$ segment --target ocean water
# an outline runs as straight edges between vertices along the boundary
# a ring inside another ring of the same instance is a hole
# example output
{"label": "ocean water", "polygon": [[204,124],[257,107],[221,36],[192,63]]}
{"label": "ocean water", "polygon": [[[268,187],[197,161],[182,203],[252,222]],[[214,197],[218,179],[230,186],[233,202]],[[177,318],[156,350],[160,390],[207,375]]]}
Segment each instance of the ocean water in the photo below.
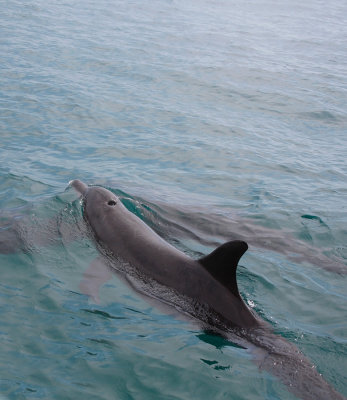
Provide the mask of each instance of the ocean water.
{"label": "ocean water", "polygon": [[347,86],[346,71],[347,3],[342,1],[206,0],[99,1],[1,1],[0,21],[0,299],[0,399],[180,399],[295,399],[272,375],[259,371],[249,353],[151,305],[116,275],[100,290],[101,303],[97,305],[80,293],[79,284],[87,267],[100,254],[85,229],[79,198],[67,183],[75,178],[111,189],[121,197],[126,206],[156,230],[162,237],[196,259],[221,243],[236,237],[246,240],[250,246],[237,271],[242,298],[283,337],[295,343],[338,391],[347,397],[347,298],[346,294],[347,248],[347,142]]}

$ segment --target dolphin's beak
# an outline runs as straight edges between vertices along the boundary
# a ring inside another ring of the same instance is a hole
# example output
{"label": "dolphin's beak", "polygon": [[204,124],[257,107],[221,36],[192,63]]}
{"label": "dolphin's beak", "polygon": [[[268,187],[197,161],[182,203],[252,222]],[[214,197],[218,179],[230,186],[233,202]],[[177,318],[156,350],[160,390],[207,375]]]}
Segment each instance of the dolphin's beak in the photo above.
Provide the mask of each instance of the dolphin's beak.
{"label": "dolphin's beak", "polygon": [[69,182],[69,186],[71,186],[78,192],[83,196],[85,195],[88,189],[88,186],[80,180],[76,179]]}

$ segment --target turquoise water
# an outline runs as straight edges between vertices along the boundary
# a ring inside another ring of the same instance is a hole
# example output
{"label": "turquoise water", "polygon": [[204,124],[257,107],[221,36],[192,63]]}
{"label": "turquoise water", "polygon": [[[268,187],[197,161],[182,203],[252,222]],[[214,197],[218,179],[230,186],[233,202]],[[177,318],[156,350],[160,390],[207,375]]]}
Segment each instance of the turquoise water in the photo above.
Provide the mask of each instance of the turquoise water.
{"label": "turquoise water", "polygon": [[1,0],[0,29],[0,237],[2,241],[0,295],[1,324],[0,399],[294,399],[272,375],[259,371],[248,352],[207,334],[148,303],[116,276],[100,290],[101,304],[94,304],[79,292],[79,283],[90,262],[98,256],[98,250],[85,230],[78,198],[67,182],[75,178],[107,187],[122,197],[127,207],[151,225],[162,237],[196,258],[231,238],[244,238],[251,246],[241,261],[238,277],[242,297],[280,334],[297,345],[335,388],[347,397],[346,367],[347,309],[346,284],[347,257],[346,72],[347,5],[343,2],[230,1],[86,1],[66,2],[33,0],[25,2]]}

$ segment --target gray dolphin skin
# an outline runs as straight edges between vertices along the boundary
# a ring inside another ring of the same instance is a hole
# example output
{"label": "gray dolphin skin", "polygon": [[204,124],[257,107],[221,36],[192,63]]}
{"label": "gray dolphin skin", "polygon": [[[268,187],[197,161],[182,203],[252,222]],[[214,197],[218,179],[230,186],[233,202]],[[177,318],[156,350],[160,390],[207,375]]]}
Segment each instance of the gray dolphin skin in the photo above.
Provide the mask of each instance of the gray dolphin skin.
{"label": "gray dolphin skin", "polygon": [[[210,330],[249,350],[260,369],[270,372],[286,385],[289,391],[304,400],[321,399],[346,399],[326,382],[307,358],[299,351],[297,347],[280,336],[273,333],[271,326],[263,320],[245,304],[238,290],[236,272],[239,260],[248,248],[247,242],[237,240],[225,243],[208,255],[198,260],[194,260],[165,241],[140,219],[125,208],[118,197],[109,190],[96,186],[89,187],[79,180],[74,180],[69,183],[83,197],[83,215],[89,225],[96,240],[110,257],[123,262],[125,266],[121,272],[127,276],[141,281],[140,290],[143,294],[158,298],[182,313],[200,322],[202,328]],[[156,285],[170,290],[153,291]]]}

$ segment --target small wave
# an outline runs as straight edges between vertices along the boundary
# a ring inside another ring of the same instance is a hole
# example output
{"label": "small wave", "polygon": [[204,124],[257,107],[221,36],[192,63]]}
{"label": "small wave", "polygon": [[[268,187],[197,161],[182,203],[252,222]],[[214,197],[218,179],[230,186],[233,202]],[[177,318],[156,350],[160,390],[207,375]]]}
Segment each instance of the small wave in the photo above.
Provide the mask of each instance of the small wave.
{"label": "small wave", "polygon": [[128,319],[125,317],[114,316],[104,311],[96,309],[82,309],[82,311],[93,314],[97,316],[99,316],[103,318],[110,319]]}
{"label": "small wave", "polygon": [[317,111],[305,112],[297,113],[297,117],[308,120],[317,120],[324,123],[335,123],[340,121],[340,119],[337,115],[330,111],[322,110],[321,111]]}

